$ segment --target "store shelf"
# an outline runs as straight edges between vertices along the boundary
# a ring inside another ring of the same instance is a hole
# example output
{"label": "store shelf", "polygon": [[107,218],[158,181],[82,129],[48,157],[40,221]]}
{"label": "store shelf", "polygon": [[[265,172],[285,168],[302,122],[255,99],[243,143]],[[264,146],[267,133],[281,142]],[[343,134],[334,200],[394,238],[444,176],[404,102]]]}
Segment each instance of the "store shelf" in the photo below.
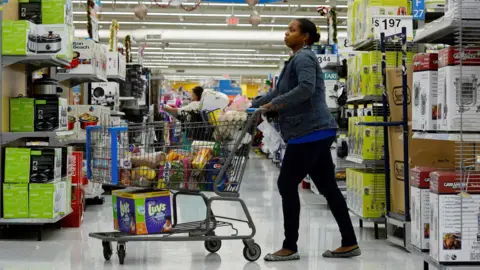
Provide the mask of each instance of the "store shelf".
{"label": "store shelf", "polygon": [[124,83],[125,81],[125,77],[123,77],[119,75],[107,75],[107,80],[110,82]]}
{"label": "store shelf", "polygon": [[352,156],[348,156],[347,155],[346,160],[357,164],[364,165],[372,165],[370,166],[377,165],[383,165],[384,163],[384,161],[382,160],[365,160],[359,157]]}
{"label": "store shelf", "polygon": [[385,217],[371,218],[367,218],[363,217],[351,209],[349,209],[350,213],[351,213],[356,216],[360,219],[366,222],[379,223],[385,223],[386,221]]}
{"label": "store shelf", "polygon": [[457,133],[434,133],[418,132],[414,132],[413,134],[413,138],[416,139],[426,139],[433,140],[454,141],[469,141],[471,142],[480,141],[480,134],[473,134],[465,133],[461,134]]}
{"label": "store shelf", "polygon": [[[361,41],[353,45],[353,49],[356,51],[365,51],[380,50],[381,47],[379,39],[367,39],[362,41]],[[386,50],[397,50],[401,48],[401,40],[398,41],[400,42],[391,42],[387,40],[387,43],[385,44]],[[407,50],[409,50],[416,47],[416,45],[412,42],[407,42]]]}
{"label": "store shelf", "polygon": [[16,140],[27,138],[43,138],[60,139],[65,136],[73,135],[74,131],[56,131],[51,132],[3,132],[1,138],[2,138],[1,142],[2,144],[6,144]]}
{"label": "store shelf", "polygon": [[85,199],[93,199],[101,196],[104,192],[104,190],[102,189],[100,189],[94,192],[95,193],[89,194],[85,193]]}
{"label": "store shelf", "polygon": [[409,252],[418,256],[422,258],[424,262],[424,263],[428,263],[429,266],[433,266],[434,267],[438,270],[467,270],[480,269],[480,265],[472,263],[473,264],[461,264],[453,265],[449,264],[445,265],[446,264],[441,264],[433,259],[429,254],[429,252],[423,252],[419,249],[414,246],[409,244],[406,248]]}
{"label": "store shelf", "polygon": [[425,25],[424,28],[417,30],[414,40],[414,42],[419,43],[435,43],[452,44],[456,42],[455,36],[455,32],[457,32],[459,27],[462,26],[466,32],[471,28],[475,29],[480,27],[480,20],[455,20],[450,17],[440,17],[442,18],[433,21]]}
{"label": "store shelf", "polygon": [[[392,217],[393,213],[391,213],[386,217],[387,237],[387,241],[393,244],[406,249],[406,245],[412,241],[410,239],[411,235],[411,223],[406,221],[395,218]],[[401,230],[401,234],[403,238],[397,236],[398,230]]]}
{"label": "store shelf", "polygon": [[107,82],[106,78],[101,77],[96,74],[78,74],[62,73],[58,73],[55,78],[57,80],[61,82],[66,81],[71,85],[69,86],[75,86],[83,83],[102,82]]}
{"label": "store shelf", "polygon": [[382,100],[382,96],[364,95],[361,96],[351,97],[347,99],[347,103],[352,103],[369,102],[381,102]]}
{"label": "store shelf", "polygon": [[136,100],[136,98],[134,97],[119,97],[120,102],[121,101]]}
{"label": "store shelf", "polygon": [[126,114],[124,112],[118,111],[111,111],[110,115],[113,116],[125,116]]}
{"label": "store shelf", "polygon": [[0,225],[37,225],[50,224],[55,223],[59,221],[70,214],[71,212],[71,211],[67,213],[66,214],[57,216],[57,217],[50,219],[44,219],[28,218],[10,219],[0,218]]}
{"label": "store shelf", "polygon": [[24,64],[30,66],[34,70],[36,70],[47,67],[54,67],[56,66],[61,67],[69,65],[69,61],[50,55],[28,55],[24,56],[2,56],[2,63],[3,67],[15,64]]}

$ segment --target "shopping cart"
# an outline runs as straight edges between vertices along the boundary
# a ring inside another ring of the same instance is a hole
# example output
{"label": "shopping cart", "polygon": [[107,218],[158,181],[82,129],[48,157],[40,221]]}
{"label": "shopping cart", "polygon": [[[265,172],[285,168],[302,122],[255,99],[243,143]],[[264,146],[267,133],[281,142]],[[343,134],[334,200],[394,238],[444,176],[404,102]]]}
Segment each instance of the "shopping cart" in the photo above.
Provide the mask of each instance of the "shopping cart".
{"label": "shopping cart", "polygon": [[[215,113],[204,113],[204,121],[196,122],[159,122],[148,124],[136,124],[118,127],[109,127],[95,126],[87,128],[87,145],[86,149],[87,167],[87,176],[89,181],[135,189],[169,190],[172,194],[171,228],[162,233],[139,235],[118,231],[89,233],[90,237],[102,240],[104,258],[109,261],[113,253],[112,242],[117,242],[117,251],[120,264],[123,264],[126,254],[126,243],[133,241],[204,241],[205,249],[213,253],[221,248],[222,240],[242,240],[244,244],[243,255],[249,261],[255,261],[261,256],[261,247],[252,240],[257,230],[244,201],[239,198],[239,191],[250,150],[252,138],[260,112],[250,111],[227,121],[218,121]],[[178,195],[197,196],[202,198],[207,210],[205,219],[195,222],[177,223],[177,199]],[[246,219],[241,219],[216,215],[212,210],[212,203],[217,201],[239,203],[243,209]],[[246,223],[251,230],[250,234],[240,235],[233,222]],[[231,235],[216,235],[215,230],[221,227],[229,227],[232,231]],[[214,192],[214,196],[207,197],[204,192]]]}

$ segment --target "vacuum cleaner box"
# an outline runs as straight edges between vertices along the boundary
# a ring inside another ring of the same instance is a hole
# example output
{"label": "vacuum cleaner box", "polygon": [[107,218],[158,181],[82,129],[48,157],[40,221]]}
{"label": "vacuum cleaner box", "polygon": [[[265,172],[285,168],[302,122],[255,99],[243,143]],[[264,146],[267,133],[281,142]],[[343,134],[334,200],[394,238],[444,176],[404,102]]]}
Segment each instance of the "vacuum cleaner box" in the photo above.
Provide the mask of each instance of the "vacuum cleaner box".
{"label": "vacuum cleaner box", "polygon": [[41,25],[37,25],[37,38],[35,43],[36,49],[37,54],[52,54],[59,58],[72,59],[73,55],[72,45],[73,39],[73,27],[68,25],[62,24],[43,24]]}
{"label": "vacuum cleaner box", "polygon": [[[457,172],[431,172],[430,177],[431,182],[430,189],[430,205],[431,209],[430,232],[430,256],[440,263],[445,263],[480,262],[480,245],[478,245],[480,238],[479,222],[480,214],[480,179],[477,172],[472,172],[469,178],[468,184],[460,181],[461,177]],[[460,195],[461,190],[467,188],[469,195],[465,196]]]}
{"label": "vacuum cleaner box", "polygon": [[2,55],[31,55],[36,54],[36,45],[37,29],[37,25],[26,20],[13,21],[7,20],[2,20]]}
{"label": "vacuum cleaner box", "polygon": [[[479,93],[480,85],[479,81],[480,73],[480,49],[465,49],[462,56],[457,49],[450,47],[439,52],[438,87],[438,120],[441,131],[477,131],[480,124],[480,97]],[[460,66],[460,57],[462,57],[462,66]]]}
{"label": "vacuum cleaner box", "polygon": [[434,53],[421,53],[415,55],[414,60],[413,87],[413,97],[412,120],[412,130],[429,131],[437,130],[437,107],[438,85],[438,54]]}

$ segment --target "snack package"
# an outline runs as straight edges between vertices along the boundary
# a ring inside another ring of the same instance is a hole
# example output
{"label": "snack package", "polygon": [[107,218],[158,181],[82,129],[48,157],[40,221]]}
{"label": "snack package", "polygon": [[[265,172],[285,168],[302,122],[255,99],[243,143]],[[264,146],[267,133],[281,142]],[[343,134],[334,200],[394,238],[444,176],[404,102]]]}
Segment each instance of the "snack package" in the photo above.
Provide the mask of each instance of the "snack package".
{"label": "snack package", "polygon": [[249,108],[251,107],[251,103],[248,99],[247,97],[241,95],[237,95],[227,109],[229,111],[235,111],[244,112]]}
{"label": "snack package", "polygon": [[197,154],[192,162],[192,167],[196,169],[203,169],[207,163],[212,157],[212,149],[208,148],[202,148]]}
{"label": "snack package", "polygon": [[[207,166],[207,172],[206,183],[207,181],[206,187],[206,191],[213,191],[214,189],[214,184],[217,177],[224,163],[220,159],[216,158],[215,158],[211,160],[210,160]],[[226,171],[222,177],[222,178],[221,182],[218,187],[218,191],[223,191],[225,187],[225,185],[228,181],[227,175]]]}
{"label": "snack package", "polygon": [[179,160],[183,160],[187,156],[189,155],[189,152],[184,150],[178,149],[174,149],[176,150],[170,150],[166,158],[166,161],[170,162]]}

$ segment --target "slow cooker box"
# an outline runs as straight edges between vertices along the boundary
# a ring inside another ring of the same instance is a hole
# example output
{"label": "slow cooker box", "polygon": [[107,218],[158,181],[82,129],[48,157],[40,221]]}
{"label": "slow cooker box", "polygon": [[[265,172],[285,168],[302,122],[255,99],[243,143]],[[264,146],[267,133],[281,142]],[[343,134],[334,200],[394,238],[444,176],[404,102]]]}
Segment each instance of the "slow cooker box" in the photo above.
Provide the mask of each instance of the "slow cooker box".
{"label": "slow cooker box", "polygon": [[37,25],[37,32],[36,39],[30,36],[28,41],[34,44],[28,46],[35,46],[37,54],[55,54],[57,57],[71,59],[73,52],[72,48],[73,36],[73,28],[70,26],[62,24],[44,24],[40,25]]}

